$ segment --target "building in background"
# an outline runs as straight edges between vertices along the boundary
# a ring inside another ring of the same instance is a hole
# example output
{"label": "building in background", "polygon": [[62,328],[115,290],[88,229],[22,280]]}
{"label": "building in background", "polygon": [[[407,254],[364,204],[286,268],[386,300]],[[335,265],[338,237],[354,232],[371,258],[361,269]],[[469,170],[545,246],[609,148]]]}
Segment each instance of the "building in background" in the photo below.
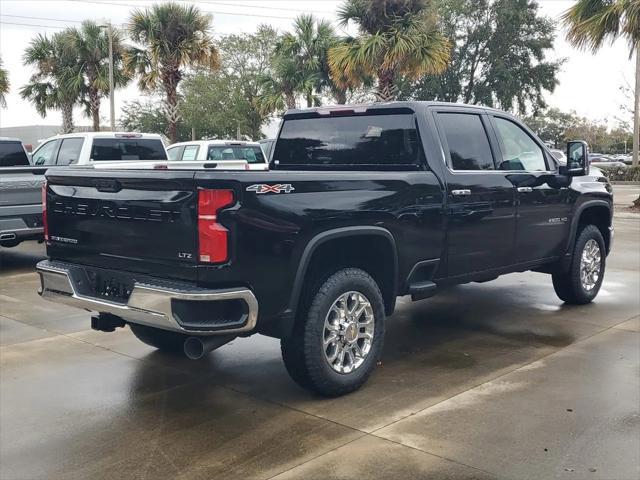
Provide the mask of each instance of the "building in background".
{"label": "building in background", "polygon": [[[36,148],[41,142],[48,138],[61,133],[61,126],[55,125],[29,125],[27,126],[5,127],[0,127],[0,136],[7,137],[17,138],[21,140],[27,149],[30,152]],[[90,126],[75,126],[74,131],[79,132],[93,131]],[[106,131],[110,131],[107,127]]]}

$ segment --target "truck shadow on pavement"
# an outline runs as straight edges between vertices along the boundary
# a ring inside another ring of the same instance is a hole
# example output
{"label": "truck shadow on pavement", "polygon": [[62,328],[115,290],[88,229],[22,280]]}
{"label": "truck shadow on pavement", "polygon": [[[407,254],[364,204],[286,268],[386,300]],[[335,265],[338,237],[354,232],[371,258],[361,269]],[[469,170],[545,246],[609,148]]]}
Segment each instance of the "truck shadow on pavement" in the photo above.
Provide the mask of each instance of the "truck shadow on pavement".
{"label": "truck shadow on pavement", "polygon": [[43,245],[36,242],[27,242],[19,246],[8,248],[0,246],[0,273],[10,275],[12,274],[27,273],[33,272],[37,263],[46,258],[45,249]]}

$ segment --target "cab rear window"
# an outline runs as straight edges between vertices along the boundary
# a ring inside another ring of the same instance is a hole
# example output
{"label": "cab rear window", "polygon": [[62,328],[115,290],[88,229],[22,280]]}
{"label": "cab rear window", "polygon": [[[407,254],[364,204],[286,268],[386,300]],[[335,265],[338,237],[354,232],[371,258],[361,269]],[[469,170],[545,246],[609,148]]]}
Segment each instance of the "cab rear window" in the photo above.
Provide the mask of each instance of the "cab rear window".
{"label": "cab rear window", "polygon": [[167,156],[163,145],[161,139],[133,139],[111,138],[106,138],[102,139],[94,139],[92,148],[91,157],[92,161],[145,160],[167,160]]}
{"label": "cab rear window", "polygon": [[377,114],[373,115],[363,115],[290,119],[285,121],[275,145],[273,160],[276,165],[287,168],[345,167],[354,166],[396,167],[403,166],[415,168],[424,165],[422,148],[413,114]]}
{"label": "cab rear window", "polygon": [[221,161],[228,160],[246,160],[248,164],[265,163],[265,159],[261,147],[257,146],[220,146],[214,145],[208,147],[207,160]]}
{"label": "cab rear window", "polygon": [[28,166],[30,163],[27,155],[21,143],[19,142],[0,142],[0,167],[23,166]]}

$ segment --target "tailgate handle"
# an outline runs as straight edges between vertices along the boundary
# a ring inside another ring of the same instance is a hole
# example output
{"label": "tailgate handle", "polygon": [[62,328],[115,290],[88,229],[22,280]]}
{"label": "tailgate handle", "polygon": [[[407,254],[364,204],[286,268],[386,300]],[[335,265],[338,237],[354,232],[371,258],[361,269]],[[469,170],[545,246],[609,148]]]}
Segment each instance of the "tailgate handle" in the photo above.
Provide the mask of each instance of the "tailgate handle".
{"label": "tailgate handle", "polygon": [[98,179],[93,182],[94,186],[98,191],[103,192],[119,192],[122,188],[121,184],[117,180],[111,179]]}

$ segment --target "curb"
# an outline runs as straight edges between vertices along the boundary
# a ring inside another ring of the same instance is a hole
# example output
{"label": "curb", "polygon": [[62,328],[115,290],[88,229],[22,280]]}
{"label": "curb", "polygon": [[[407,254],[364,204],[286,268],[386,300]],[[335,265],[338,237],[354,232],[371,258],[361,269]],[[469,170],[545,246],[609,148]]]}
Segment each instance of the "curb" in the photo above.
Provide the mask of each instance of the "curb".
{"label": "curb", "polygon": [[640,181],[611,181],[610,183],[613,185],[636,185],[640,186]]}
{"label": "curb", "polygon": [[623,213],[614,213],[614,218],[619,219],[633,219],[640,220],[640,213],[625,212]]}

